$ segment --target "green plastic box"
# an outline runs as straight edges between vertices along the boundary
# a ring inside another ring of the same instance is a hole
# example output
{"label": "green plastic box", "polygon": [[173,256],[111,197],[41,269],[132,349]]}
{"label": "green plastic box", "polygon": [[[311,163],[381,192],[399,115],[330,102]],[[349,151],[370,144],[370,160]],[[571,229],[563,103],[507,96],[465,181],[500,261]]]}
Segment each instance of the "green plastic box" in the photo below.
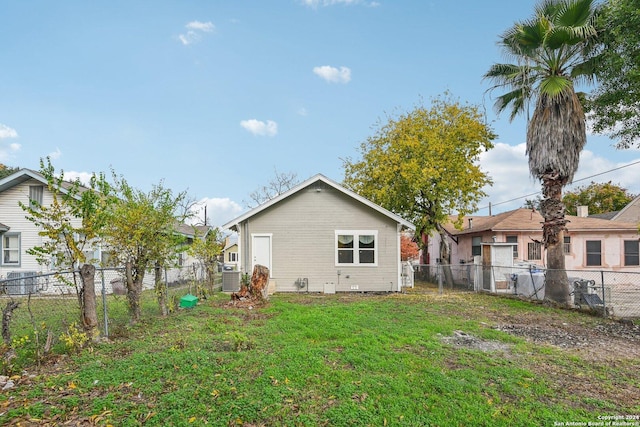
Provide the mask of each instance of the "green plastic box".
{"label": "green plastic box", "polygon": [[191,308],[195,307],[199,299],[195,296],[190,294],[187,294],[180,299],[180,308]]}

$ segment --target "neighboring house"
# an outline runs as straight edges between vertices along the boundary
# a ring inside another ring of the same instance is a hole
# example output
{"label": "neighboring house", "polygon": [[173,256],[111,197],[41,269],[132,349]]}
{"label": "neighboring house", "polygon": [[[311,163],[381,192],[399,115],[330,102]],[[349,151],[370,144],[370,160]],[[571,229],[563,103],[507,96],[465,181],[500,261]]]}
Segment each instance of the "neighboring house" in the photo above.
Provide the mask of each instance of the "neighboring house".
{"label": "neighboring house", "polygon": [[[205,225],[192,225],[181,223],[176,223],[175,228],[175,232],[184,236],[185,240],[183,244],[187,246],[191,245],[195,239],[205,239],[212,228],[212,227]],[[193,256],[187,251],[183,251],[178,253],[178,267],[188,266],[199,262],[199,260]]]}
{"label": "neighboring house", "polygon": [[238,270],[238,262],[239,258],[237,237],[236,235],[226,236],[223,252],[223,262],[226,270],[229,266],[233,270]]}
{"label": "neighboring house", "polygon": [[635,198],[621,210],[617,212],[615,212],[611,219],[613,221],[617,221],[631,223],[635,223],[638,227],[640,224],[640,195]]}
{"label": "neighboring house", "polygon": [[242,272],[251,273],[256,263],[268,267],[270,272],[270,289],[275,291],[346,292],[393,292],[402,290],[402,270],[400,252],[400,235],[403,230],[415,228],[409,222],[319,174],[222,226],[238,233],[239,266]]}
{"label": "neighboring house", "polygon": [[[482,255],[482,243],[509,243],[513,245],[513,258],[515,262],[544,266],[546,261],[542,239],[542,227],[543,217],[535,210],[523,208],[491,216],[466,216],[462,230],[457,230],[451,223],[445,226],[449,234],[447,238],[451,249],[451,264],[472,263],[475,256]],[[637,224],[589,217],[567,216],[568,223],[564,238],[565,262],[567,270],[611,270],[640,272],[639,237]],[[435,236],[430,244],[431,259],[437,259],[439,236]]]}
{"label": "neighboring house", "polygon": [[[39,229],[30,221],[26,217],[26,212],[19,206],[19,202],[27,204],[35,200],[39,205],[48,206],[53,202],[53,194],[47,187],[46,178],[38,172],[27,169],[22,169],[0,180],[0,208],[3,224],[0,224],[0,279],[7,278],[13,278],[20,274],[28,276],[56,271],[56,267],[52,263],[48,265],[41,265],[36,261],[36,257],[27,253],[28,248],[43,245],[43,237],[39,235]],[[183,224],[176,226],[176,232],[185,235],[187,239],[187,244],[197,237],[204,238],[211,227],[201,226],[195,227]],[[101,262],[109,266],[109,253],[98,246],[86,248],[85,253],[87,259],[97,263]],[[194,261],[187,254],[183,254],[182,265],[189,265]],[[152,280],[153,275],[146,275],[145,282]]]}
{"label": "neighboring house", "polygon": [[[25,253],[28,248],[42,245],[43,237],[39,235],[39,229],[30,221],[26,217],[26,212],[19,206],[19,202],[28,204],[33,201],[43,205],[52,204],[53,196],[47,187],[47,181],[40,173],[27,169],[22,169],[0,180],[0,212],[2,212],[2,219],[7,226],[7,230],[1,231],[0,248],[2,255],[0,262],[0,278],[6,278],[11,273],[17,274],[18,272],[33,274],[40,272],[46,273],[52,270],[52,265],[45,266],[38,264],[35,256]],[[88,255],[92,257],[96,255],[94,251],[88,251]]]}

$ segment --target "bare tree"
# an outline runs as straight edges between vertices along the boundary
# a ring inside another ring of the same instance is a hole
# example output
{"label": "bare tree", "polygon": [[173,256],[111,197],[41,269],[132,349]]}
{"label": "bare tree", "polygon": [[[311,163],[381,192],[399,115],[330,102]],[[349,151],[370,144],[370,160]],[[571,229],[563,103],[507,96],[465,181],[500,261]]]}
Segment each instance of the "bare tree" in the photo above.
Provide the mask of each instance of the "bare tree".
{"label": "bare tree", "polygon": [[282,173],[278,172],[276,168],[274,168],[274,177],[265,185],[255,190],[249,195],[251,201],[243,201],[246,207],[251,208],[255,207],[270,200],[287,191],[296,185],[300,182],[295,172]]}

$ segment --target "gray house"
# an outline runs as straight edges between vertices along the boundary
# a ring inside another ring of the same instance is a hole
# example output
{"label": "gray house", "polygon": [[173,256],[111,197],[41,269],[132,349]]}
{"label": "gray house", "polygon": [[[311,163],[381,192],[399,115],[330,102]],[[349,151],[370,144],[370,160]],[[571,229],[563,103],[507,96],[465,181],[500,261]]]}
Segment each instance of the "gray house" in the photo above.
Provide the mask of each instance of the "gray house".
{"label": "gray house", "polygon": [[281,292],[303,291],[332,293],[337,292],[391,292],[400,291],[403,283],[400,250],[400,236],[402,230],[415,228],[411,223],[319,174],[271,200],[255,208],[224,225],[223,229],[235,231],[238,235],[238,265],[242,272],[251,273],[256,264],[266,265],[270,271],[270,290]]}

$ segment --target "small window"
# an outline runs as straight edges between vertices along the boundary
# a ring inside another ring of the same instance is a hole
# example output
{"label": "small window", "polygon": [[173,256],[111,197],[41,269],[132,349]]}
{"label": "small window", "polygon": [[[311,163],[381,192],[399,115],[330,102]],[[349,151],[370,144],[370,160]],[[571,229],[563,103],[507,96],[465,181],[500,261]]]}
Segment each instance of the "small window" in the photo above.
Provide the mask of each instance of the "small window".
{"label": "small window", "polygon": [[564,236],[564,238],[563,251],[565,255],[571,254],[571,237],[569,236]]}
{"label": "small window", "polygon": [[2,237],[2,265],[20,265],[20,234],[14,233],[5,233]]}
{"label": "small window", "polygon": [[377,262],[377,232],[373,231],[360,231],[356,232],[336,231],[336,264],[367,265],[375,265]]}
{"label": "small window", "polygon": [[237,262],[237,252],[232,252],[228,253],[228,261],[231,262]]}
{"label": "small window", "polygon": [[601,241],[586,241],[586,266],[601,266],[602,264]]}
{"label": "small window", "polygon": [[625,240],[624,243],[624,266],[636,266],[640,265],[640,253],[639,249],[640,245],[638,240]]}
{"label": "small window", "polygon": [[539,242],[529,242],[528,245],[528,260],[541,260],[542,258],[542,244]]}
{"label": "small window", "polygon": [[472,237],[472,256],[481,255],[482,251],[481,250],[482,237],[480,236],[476,236],[478,237]]}
{"label": "small window", "polygon": [[518,244],[517,246],[518,240],[518,236],[512,235],[514,236],[506,236],[506,242],[509,243],[514,243],[513,248],[513,258],[518,258]]}
{"label": "small window", "polygon": [[43,200],[44,186],[41,185],[37,186],[29,186],[29,201],[32,208],[36,209],[42,206]]}

